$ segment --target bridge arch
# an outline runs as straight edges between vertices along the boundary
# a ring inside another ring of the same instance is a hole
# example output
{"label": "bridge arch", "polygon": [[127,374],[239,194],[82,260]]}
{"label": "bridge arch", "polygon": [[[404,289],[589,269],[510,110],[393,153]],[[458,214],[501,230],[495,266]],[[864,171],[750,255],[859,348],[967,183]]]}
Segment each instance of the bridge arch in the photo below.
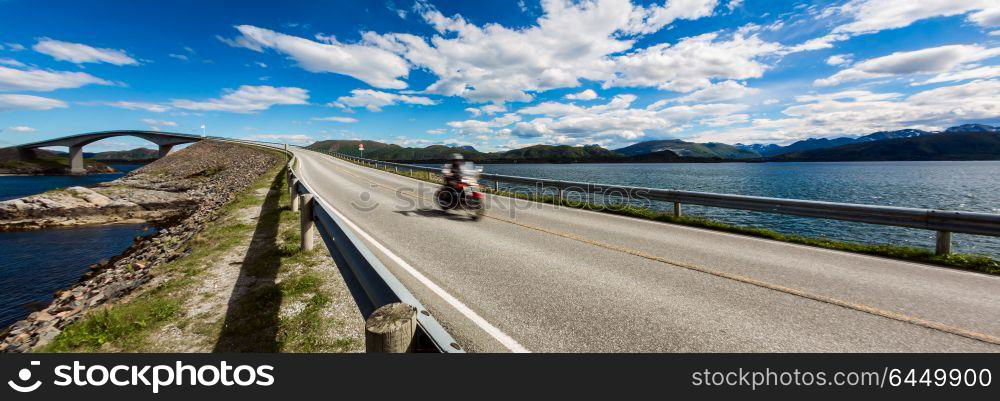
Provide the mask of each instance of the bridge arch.
{"label": "bridge arch", "polygon": [[83,147],[88,144],[108,138],[122,136],[130,136],[144,139],[158,145],[160,157],[166,156],[174,145],[195,142],[205,139],[205,137],[187,134],[155,131],[129,130],[117,130],[113,131],[104,131],[80,134],[26,144],[17,147],[24,150],[44,147],[63,146],[69,147],[70,169],[70,174],[82,174],[86,172],[83,161]]}

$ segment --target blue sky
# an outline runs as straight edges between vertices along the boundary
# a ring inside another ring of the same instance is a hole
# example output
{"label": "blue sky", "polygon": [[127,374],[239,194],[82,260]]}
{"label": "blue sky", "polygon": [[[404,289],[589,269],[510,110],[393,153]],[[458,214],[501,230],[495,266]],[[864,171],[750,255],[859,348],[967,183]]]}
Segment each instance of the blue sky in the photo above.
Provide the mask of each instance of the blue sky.
{"label": "blue sky", "polygon": [[[644,140],[666,138],[733,143],[787,143],[804,138],[857,135],[883,129],[918,128],[933,130],[968,122],[1000,124],[1000,2],[993,0],[853,0],[831,1],[700,0],[485,1],[296,1],[278,5],[273,2],[48,2],[44,8],[32,1],[2,0],[0,12],[0,146],[84,132],[114,129],[149,129],[200,134],[202,124],[211,135],[307,144],[322,139],[372,139],[412,146],[459,143],[490,151],[536,144],[599,144],[613,148]],[[139,140],[116,138],[94,143],[87,151],[130,148],[146,144]]]}

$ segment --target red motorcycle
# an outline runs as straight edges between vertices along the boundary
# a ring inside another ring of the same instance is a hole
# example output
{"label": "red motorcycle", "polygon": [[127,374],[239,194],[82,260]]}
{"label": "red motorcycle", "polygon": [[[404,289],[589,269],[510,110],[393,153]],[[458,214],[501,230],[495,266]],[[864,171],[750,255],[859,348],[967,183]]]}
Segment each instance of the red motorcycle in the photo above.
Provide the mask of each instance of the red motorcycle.
{"label": "red motorcycle", "polygon": [[[478,177],[481,169],[468,168],[463,166],[463,170],[461,174],[461,180],[453,181],[443,186],[436,192],[435,197],[438,205],[442,210],[449,211],[459,211],[468,215],[472,220],[477,221],[484,215],[484,195],[479,190]],[[450,169],[446,167],[444,173],[446,177],[450,175]]]}

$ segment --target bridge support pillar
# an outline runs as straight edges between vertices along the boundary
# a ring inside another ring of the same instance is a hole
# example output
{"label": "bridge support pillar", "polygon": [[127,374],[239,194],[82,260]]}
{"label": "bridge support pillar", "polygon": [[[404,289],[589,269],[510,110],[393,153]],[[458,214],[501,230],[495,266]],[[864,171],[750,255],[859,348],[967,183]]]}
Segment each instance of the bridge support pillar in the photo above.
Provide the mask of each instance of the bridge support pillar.
{"label": "bridge support pillar", "polygon": [[313,219],[313,209],[314,205],[313,194],[304,194],[300,196],[301,210],[300,216],[301,238],[300,248],[304,251],[311,251],[314,247],[314,241],[315,223]]}
{"label": "bridge support pillar", "polygon": [[69,150],[70,168],[70,174],[77,175],[81,175],[87,173],[84,167],[83,154],[83,145],[76,145],[74,146],[70,146]]}
{"label": "bridge support pillar", "polygon": [[174,145],[159,145],[159,158],[162,158],[168,155],[169,151],[170,152]]}

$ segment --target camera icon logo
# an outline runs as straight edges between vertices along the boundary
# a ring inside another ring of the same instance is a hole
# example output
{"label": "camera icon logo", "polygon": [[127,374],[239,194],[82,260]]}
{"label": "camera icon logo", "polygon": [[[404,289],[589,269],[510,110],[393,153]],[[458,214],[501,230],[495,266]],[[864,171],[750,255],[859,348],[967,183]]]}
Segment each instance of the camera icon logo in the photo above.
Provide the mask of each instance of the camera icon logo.
{"label": "camera icon logo", "polygon": [[[22,385],[10,379],[7,384],[14,390],[23,393],[31,392],[39,388],[42,383],[38,380],[29,385]],[[30,369],[26,368],[22,368],[18,374],[18,378],[22,383],[26,383],[32,378],[32,373]],[[40,366],[40,361],[31,361],[30,366]]]}

